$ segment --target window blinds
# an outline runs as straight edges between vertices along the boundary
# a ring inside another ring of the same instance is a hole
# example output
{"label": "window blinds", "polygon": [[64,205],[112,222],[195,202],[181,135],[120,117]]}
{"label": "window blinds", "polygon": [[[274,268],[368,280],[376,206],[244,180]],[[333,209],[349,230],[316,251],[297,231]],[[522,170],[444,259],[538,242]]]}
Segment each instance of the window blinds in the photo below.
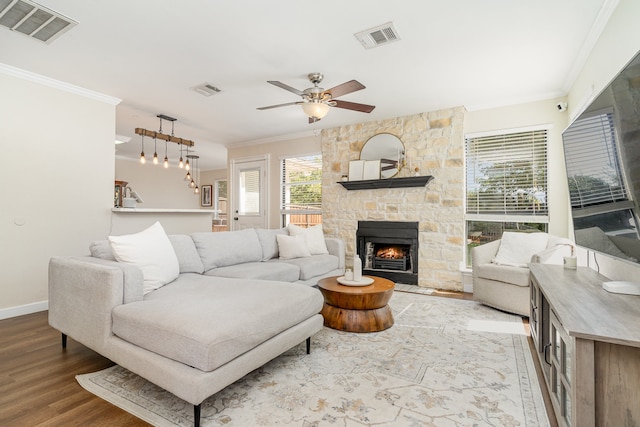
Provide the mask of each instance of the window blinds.
{"label": "window blinds", "polygon": [[281,196],[281,213],[285,214],[294,213],[313,213],[318,214],[321,212],[322,192],[322,158],[319,154],[315,156],[309,156],[283,159],[281,165],[281,183],[282,187]]}
{"label": "window blinds", "polygon": [[580,208],[629,200],[620,165],[613,120],[613,113],[609,110],[575,121],[570,128],[564,132],[563,139],[571,204],[572,208]]}
{"label": "window blinds", "polygon": [[469,219],[469,214],[491,215],[544,216],[548,214],[546,195],[547,191],[547,130],[543,129],[506,134],[466,138],[466,210]]}

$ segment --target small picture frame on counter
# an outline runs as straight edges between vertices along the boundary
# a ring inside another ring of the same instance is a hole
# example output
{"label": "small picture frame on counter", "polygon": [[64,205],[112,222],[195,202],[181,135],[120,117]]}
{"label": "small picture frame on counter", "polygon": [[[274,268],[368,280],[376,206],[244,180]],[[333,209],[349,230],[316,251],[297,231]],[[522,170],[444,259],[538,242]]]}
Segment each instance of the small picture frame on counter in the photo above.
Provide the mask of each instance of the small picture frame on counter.
{"label": "small picture frame on counter", "polygon": [[201,206],[204,207],[211,207],[212,205],[212,185],[203,185],[201,189]]}

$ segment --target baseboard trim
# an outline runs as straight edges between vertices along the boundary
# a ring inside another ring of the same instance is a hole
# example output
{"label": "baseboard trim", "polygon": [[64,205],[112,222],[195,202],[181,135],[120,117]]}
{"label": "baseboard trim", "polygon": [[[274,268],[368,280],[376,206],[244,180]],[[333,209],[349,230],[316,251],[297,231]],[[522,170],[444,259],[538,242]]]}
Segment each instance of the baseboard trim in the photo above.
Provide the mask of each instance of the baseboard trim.
{"label": "baseboard trim", "polygon": [[0,320],[6,319],[19,316],[48,310],[48,300],[33,303],[20,306],[6,308],[4,309],[0,309]]}

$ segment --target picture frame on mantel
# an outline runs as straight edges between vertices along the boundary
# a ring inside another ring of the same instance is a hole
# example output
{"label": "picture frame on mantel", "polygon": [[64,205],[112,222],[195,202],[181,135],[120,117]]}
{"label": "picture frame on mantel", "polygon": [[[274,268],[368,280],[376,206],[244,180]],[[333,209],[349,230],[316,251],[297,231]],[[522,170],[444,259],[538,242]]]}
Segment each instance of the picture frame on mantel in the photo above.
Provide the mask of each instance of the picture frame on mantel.
{"label": "picture frame on mantel", "polygon": [[213,186],[211,185],[203,185],[201,189],[201,206],[204,207],[211,207],[212,205],[212,190]]}
{"label": "picture frame on mantel", "polygon": [[353,160],[349,162],[349,172],[348,177],[349,181],[359,181],[363,180],[364,167],[365,161],[363,160]]}

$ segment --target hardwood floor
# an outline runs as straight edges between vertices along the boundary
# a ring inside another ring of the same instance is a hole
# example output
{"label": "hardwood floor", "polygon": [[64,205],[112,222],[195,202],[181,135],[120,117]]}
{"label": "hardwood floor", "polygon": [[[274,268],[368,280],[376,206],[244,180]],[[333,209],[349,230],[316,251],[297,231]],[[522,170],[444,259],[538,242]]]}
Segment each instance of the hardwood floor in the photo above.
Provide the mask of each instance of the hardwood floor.
{"label": "hardwood floor", "polygon": [[[47,426],[149,426],[145,422],[84,390],[75,379],[75,375],[97,371],[113,365],[111,361],[69,338],[66,350],[62,349],[60,333],[48,325],[46,311],[0,321],[0,427]],[[432,295],[442,297],[471,300],[473,294],[456,292],[436,291]],[[551,427],[557,427],[551,406],[546,395],[547,412],[551,414]],[[539,373],[539,381],[543,381]]]}
{"label": "hardwood floor", "polygon": [[69,338],[66,350],[62,350],[60,333],[49,326],[46,311],[0,321],[0,426],[8,427],[43,426],[148,426],[149,424],[84,390],[74,378],[77,374],[94,372],[113,365],[112,362]]}

